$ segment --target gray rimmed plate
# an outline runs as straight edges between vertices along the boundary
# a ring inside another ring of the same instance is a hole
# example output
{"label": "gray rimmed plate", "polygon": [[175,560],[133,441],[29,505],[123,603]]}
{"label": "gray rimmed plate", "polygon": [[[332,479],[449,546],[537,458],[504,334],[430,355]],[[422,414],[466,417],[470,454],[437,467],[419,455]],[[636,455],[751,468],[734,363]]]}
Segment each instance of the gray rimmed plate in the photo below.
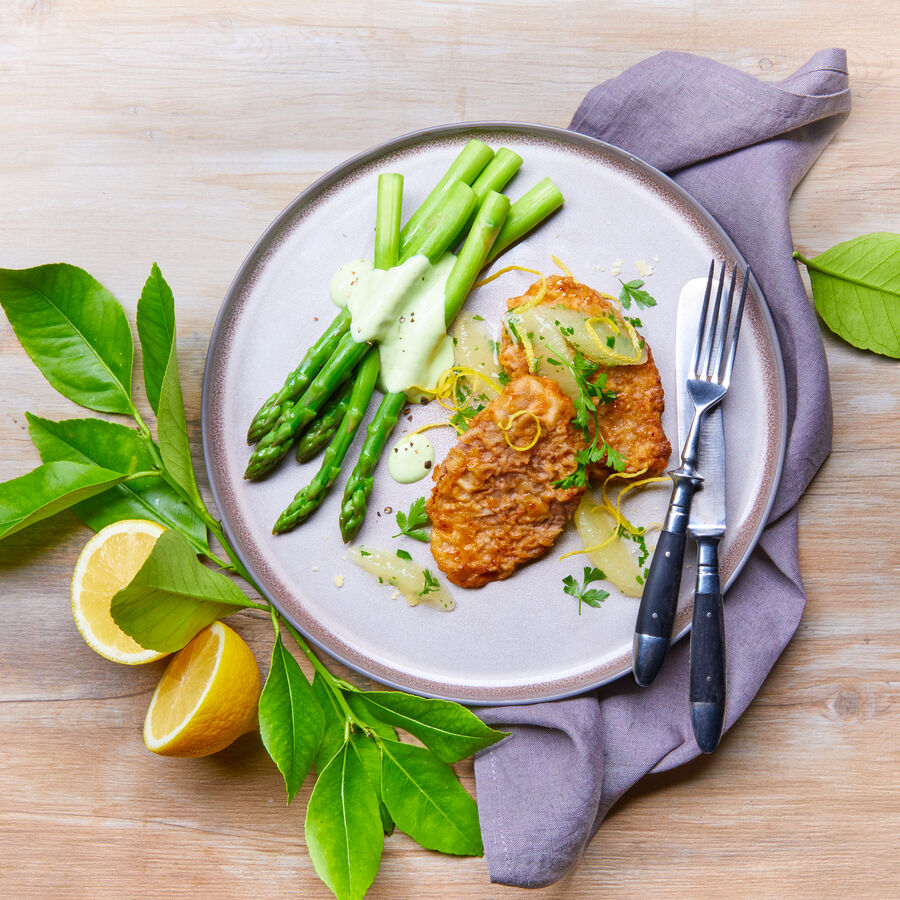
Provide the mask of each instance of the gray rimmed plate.
{"label": "gray rimmed plate", "polygon": [[[328,293],[329,278],[340,264],[372,253],[377,174],[392,170],[404,174],[404,218],[418,205],[464,144],[473,137],[518,151],[525,163],[506,192],[514,199],[547,174],[567,198],[562,210],[493,265],[491,271],[512,263],[553,273],[555,255],[580,280],[608,293],[618,293],[619,279],[643,277],[658,306],[637,312],[660,371],[667,400],[663,426],[675,444],[674,323],[679,290],[688,279],[705,276],[711,256],[742,261],[734,245],[710,216],[666,176],[621,150],[570,131],[528,124],[478,123],[439,127],[400,137],[343,163],[312,185],[281,213],[250,252],[227,293],[210,341],[203,386],[203,446],[212,490],[232,546],[279,610],[308,638],[332,656],[379,681],[417,693],[473,704],[513,704],[563,697],[601,685],[630,671],[632,637],[638,601],[614,591],[601,608],[583,608],[562,590],[562,577],[580,573],[585,557],[559,558],[581,544],[571,527],[550,554],[505,580],[474,591],[451,587],[458,606],[451,614],[408,604],[346,560],[337,522],[343,478],[311,520],[288,535],[272,536],[270,528],[282,509],[318,468],[319,460],[300,467],[290,455],[273,475],[257,483],[242,480],[249,451],[245,438],[248,422],[335,314]],[[725,412],[728,465],[728,530],[721,549],[723,576],[730,583],[748,557],[762,529],[777,486],[786,438],[784,373],[774,328],[762,295],[754,283]],[[358,543],[408,550],[418,562],[435,569],[427,545],[396,536],[395,513],[430,490],[430,481],[405,486],[394,483],[383,460]],[[522,293],[534,276],[512,272],[472,292],[465,309],[482,315],[497,331],[506,298]],[[627,508],[632,520],[645,524],[663,519],[670,490],[666,484],[643,491]],[[433,404],[409,409],[391,440],[446,414]],[[692,573],[686,572],[674,631],[682,635],[690,624]],[[455,439],[451,430],[430,431],[440,460]],[[362,430],[345,463],[349,471],[362,439]]]}

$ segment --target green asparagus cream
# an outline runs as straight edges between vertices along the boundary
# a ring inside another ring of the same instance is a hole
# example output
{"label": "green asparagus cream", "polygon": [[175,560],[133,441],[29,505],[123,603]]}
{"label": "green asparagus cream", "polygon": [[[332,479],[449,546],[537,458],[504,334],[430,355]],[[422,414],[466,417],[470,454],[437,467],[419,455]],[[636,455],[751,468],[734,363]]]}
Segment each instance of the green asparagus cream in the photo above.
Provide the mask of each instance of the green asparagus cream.
{"label": "green asparagus cream", "polygon": [[445,286],[456,259],[448,252],[433,266],[425,256],[417,255],[400,265],[387,270],[366,269],[357,262],[341,267],[332,282],[332,297],[347,297],[346,304],[352,318],[350,334],[357,341],[378,341],[381,362],[380,385],[385,392],[404,392],[416,387],[433,391],[442,372],[454,364],[452,341],[446,334],[445,313]]}
{"label": "green asparagus cream", "polygon": [[413,483],[422,479],[429,473],[434,463],[435,455],[434,446],[426,435],[420,433],[409,435],[399,440],[391,450],[388,459],[389,473],[395,481],[405,484]]}

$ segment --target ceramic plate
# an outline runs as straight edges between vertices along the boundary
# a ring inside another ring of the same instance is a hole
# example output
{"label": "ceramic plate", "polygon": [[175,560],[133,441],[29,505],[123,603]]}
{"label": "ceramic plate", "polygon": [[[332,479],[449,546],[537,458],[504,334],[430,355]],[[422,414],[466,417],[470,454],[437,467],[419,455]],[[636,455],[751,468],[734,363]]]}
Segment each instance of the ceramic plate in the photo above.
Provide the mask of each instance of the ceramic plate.
{"label": "ceramic plate", "polygon": [[[247,257],[225,298],[209,347],[203,390],[203,443],[212,489],[232,545],[279,610],[315,644],[344,663],[381,682],[414,692],[473,704],[520,703],[567,696],[599,685],[628,672],[638,601],[614,591],[601,608],[583,608],[562,590],[562,576],[581,573],[583,556],[560,561],[560,555],[581,546],[571,525],[548,555],[507,579],[475,591],[451,587],[458,608],[447,614],[423,605],[414,608],[346,560],[337,523],[344,478],[356,459],[364,428],[349,454],[344,474],[316,514],[294,532],[274,538],[270,530],[280,511],[317,470],[319,459],[300,467],[290,454],[273,475],[256,483],[241,478],[250,452],[244,437],[252,416],[336,313],[328,293],[329,278],[341,263],[372,254],[377,174],[393,170],[405,175],[404,219],[414,210],[465,143],[472,137],[519,152],[525,163],[506,191],[513,200],[548,174],[567,198],[561,211],[491,266],[520,265],[553,273],[555,255],[582,281],[609,293],[649,268],[645,287],[659,302],[653,309],[637,311],[660,371],[667,400],[663,427],[676,446],[673,325],[680,288],[688,279],[705,276],[711,257],[741,259],[714,219],[665,176],[622,151],[570,131],[532,125],[481,123],[441,127],[401,137],[343,163],[311,186],[278,216]],[[776,488],[785,442],[784,374],[773,326],[761,294],[754,288],[749,298],[732,386],[725,409],[728,468],[728,528],[721,550],[723,578],[731,581],[751,551],[763,525]],[[395,513],[430,491],[431,480],[405,486],[394,483],[382,461],[358,543],[405,550],[436,572],[427,544],[396,537]],[[534,277],[514,271],[472,292],[465,309],[481,314],[497,332],[506,297],[521,294]],[[632,520],[646,524],[663,520],[670,490],[665,485],[644,491],[628,508]],[[433,403],[404,415],[391,440],[446,414]],[[682,634],[690,624],[693,572],[685,571],[675,631]],[[440,461],[455,439],[451,429],[431,431]]]}

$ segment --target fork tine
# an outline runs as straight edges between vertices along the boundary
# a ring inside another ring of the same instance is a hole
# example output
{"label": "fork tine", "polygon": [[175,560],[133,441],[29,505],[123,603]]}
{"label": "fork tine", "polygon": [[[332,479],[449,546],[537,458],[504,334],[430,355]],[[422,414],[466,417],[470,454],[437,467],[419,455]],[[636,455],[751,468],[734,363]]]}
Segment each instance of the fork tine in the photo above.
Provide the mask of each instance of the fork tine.
{"label": "fork tine", "polygon": [[709,382],[713,370],[712,363],[715,350],[722,296],[724,284],[724,279],[726,263],[723,259],[720,271],[715,301],[710,316],[711,320],[707,335],[708,343],[703,370],[700,377]]}
{"label": "fork tine", "polygon": [[715,376],[721,384],[728,356],[726,349],[728,338],[728,332],[736,284],[737,273],[736,264],[733,264],[731,279],[723,313],[721,316],[717,339],[716,358],[711,370],[711,377]]}
{"label": "fork tine", "polygon": [[742,289],[735,318],[735,323],[727,363],[721,383],[727,389],[729,385],[735,357],[740,331],[744,307],[748,289],[749,281],[751,274],[751,267],[748,265],[745,270]]}
{"label": "fork tine", "polygon": [[700,377],[699,365],[705,330],[706,320],[714,274],[715,259],[712,259],[710,265],[705,294],[699,318],[697,338],[696,340],[692,370],[695,376]]}

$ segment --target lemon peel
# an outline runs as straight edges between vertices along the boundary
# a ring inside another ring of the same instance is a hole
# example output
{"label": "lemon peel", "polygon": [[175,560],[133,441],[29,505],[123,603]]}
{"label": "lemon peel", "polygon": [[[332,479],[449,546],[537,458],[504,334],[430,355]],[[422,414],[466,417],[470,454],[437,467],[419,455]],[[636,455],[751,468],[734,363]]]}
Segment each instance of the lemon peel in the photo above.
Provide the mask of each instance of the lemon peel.
{"label": "lemon peel", "polygon": [[220,751],[242,735],[258,728],[257,707],[260,690],[260,674],[254,655],[244,640],[229,627],[217,621],[203,629],[172,658],[152,697],[144,723],[144,741],[148,749],[160,755],[182,757],[201,757]]}
{"label": "lemon peel", "polygon": [[572,272],[565,263],[560,260],[557,256],[553,255],[552,254],[551,258],[554,263],[565,275],[574,280],[574,276]]}
{"label": "lemon peel", "polygon": [[[507,444],[514,450],[518,452],[524,452],[534,447],[541,435],[541,422],[537,415],[530,410],[519,410],[511,415],[509,420],[505,426],[498,422],[497,425],[503,433]],[[522,446],[518,446],[512,443],[509,437],[508,432],[514,421],[520,417],[526,415],[531,416],[536,424],[535,435],[529,444]]]}
{"label": "lemon peel", "polygon": [[75,624],[87,644],[100,655],[115,662],[128,665],[138,665],[160,659],[169,654],[144,648],[121,630],[111,617],[110,606],[114,595],[128,584],[146,560],[159,537],[166,529],[154,521],[134,519],[115,522],[103,528],[88,541],[80,554],[73,573],[71,585],[71,606]]}
{"label": "lemon peel", "polygon": [[481,287],[497,279],[503,275],[511,271],[523,271],[543,277],[543,273],[537,270],[517,265],[509,265],[486,277],[474,283],[473,288]]}

